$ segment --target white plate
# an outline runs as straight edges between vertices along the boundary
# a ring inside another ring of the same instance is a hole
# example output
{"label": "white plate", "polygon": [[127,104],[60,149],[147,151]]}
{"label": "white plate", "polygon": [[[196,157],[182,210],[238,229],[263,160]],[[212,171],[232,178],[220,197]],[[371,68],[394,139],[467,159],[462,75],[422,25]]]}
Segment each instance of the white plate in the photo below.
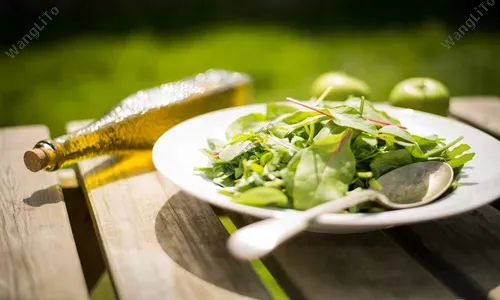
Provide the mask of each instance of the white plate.
{"label": "white plate", "polygon": [[[500,142],[489,135],[466,124],[453,120],[426,113],[380,104],[376,106],[399,120],[412,133],[422,135],[438,134],[450,141],[460,136],[464,136],[463,142],[470,145],[476,154],[474,159],[463,168],[460,180],[461,186],[453,193],[442,199],[425,206],[403,210],[390,211],[372,214],[327,214],[318,218],[316,223],[311,226],[310,230],[337,233],[346,233],[367,231],[442,218],[466,212],[487,204],[500,197],[500,170],[498,162],[500,161]],[[153,161],[158,171],[184,191],[208,203],[227,209],[261,218],[279,217],[286,209],[254,207],[231,202],[230,198],[217,192],[220,188],[202,176],[194,173],[193,168],[208,165],[208,158],[200,152],[200,148],[207,148],[206,140],[210,137],[225,140],[225,130],[230,123],[239,117],[254,112],[265,112],[265,104],[256,104],[216,111],[192,118],[170,129],[159,138],[153,149]]]}

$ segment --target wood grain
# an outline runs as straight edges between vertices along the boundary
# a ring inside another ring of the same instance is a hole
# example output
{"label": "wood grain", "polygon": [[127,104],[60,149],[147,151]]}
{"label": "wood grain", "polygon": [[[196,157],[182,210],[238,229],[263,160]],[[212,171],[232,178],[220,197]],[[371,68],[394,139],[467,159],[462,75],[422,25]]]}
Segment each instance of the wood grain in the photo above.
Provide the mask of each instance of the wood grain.
{"label": "wood grain", "polygon": [[500,98],[492,96],[465,96],[463,97],[457,97],[452,99],[450,106],[450,114],[451,116],[468,123],[493,135],[500,139]]}
{"label": "wood grain", "polygon": [[[251,298],[269,299],[269,295],[248,263],[234,260],[227,251],[225,245],[228,234],[208,205],[182,193],[168,181],[162,179],[152,168],[150,153],[120,159],[114,158],[102,158],[84,161],[78,164],[80,184],[87,192],[89,207],[97,229],[117,296],[121,299],[245,299]],[[84,125],[78,122],[68,125],[69,130],[73,130]]]}
{"label": "wood grain", "polygon": [[[325,299],[456,299],[456,296],[441,284],[429,273],[379,230],[371,233],[338,235],[314,233],[304,233],[278,248],[273,254],[262,260],[286,292],[294,299],[306,299],[310,300]],[[239,228],[255,220],[251,218],[228,212],[228,214]]]}
{"label": "wood grain", "polygon": [[407,249],[436,276],[451,287],[458,291],[466,299],[500,299],[499,287],[500,286],[500,212],[489,206],[484,206],[478,210],[455,217],[437,221],[424,223],[405,228],[396,228],[387,231],[400,244]]}
{"label": "wood grain", "polygon": [[88,294],[70,226],[63,197],[55,174],[46,172],[32,173],[24,166],[22,157],[23,153],[39,140],[49,137],[48,129],[42,125],[16,128],[6,128],[0,129],[0,288],[0,299],[63,299],[88,299]]}

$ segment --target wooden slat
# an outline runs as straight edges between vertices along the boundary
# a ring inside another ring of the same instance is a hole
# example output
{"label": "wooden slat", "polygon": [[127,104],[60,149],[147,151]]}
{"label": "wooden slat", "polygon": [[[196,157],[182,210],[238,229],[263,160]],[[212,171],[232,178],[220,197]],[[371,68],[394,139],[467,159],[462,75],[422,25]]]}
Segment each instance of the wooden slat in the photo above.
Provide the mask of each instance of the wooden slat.
{"label": "wooden slat", "polygon": [[450,114],[454,117],[466,122],[493,135],[500,139],[500,98],[492,96],[465,96],[463,97],[457,97],[452,99],[450,106]]}
{"label": "wooden slat", "polygon": [[[500,299],[500,245],[500,211],[490,206],[484,206],[478,210],[449,219],[416,225],[406,228],[389,229],[388,233],[395,241],[408,250],[435,275],[448,285],[460,290],[461,295],[468,299]],[[500,98],[492,96],[466,96],[454,98],[451,103],[450,112],[452,117],[457,118],[500,138]],[[498,200],[492,204],[496,207],[500,207]]]}
{"label": "wooden slat", "polygon": [[59,185],[62,189],[63,194],[75,242],[80,260],[87,285],[88,291],[92,291],[105,271],[105,266],[97,236],[90,215],[84,194],[78,183],[75,168],[64,168],[56,171]]}
{"label": "wooden slat", "polygon": [[448,285],[459,292],[464,299],[500,299],[500,212],[493,207],[485,206],[475,211],[455,217],[438,221],[424,223],[407,227],[391,229],[387,231],[390,236],[412,254],[435,275]]}
{"label": "wooden slat", "polygon": [[39,140],[49,137],[47,128],[43,126],[31,126],[27,127],[0,129],[0,292],[0,299],[88,299],[88,294],[70,226],[62,194],[55,174],[46,172],[32,173],[25,168],[22,157],[23,153]]}
{"label": "wooden slat", "polygon": [[[227,251],[225,245],[228,234],[208,205],[182,193],[168,181],[160,180],[161,176],[152,170],[151,153],[120,159],[103,158],[84,161],[78,164],[81,185],[87,192],[89,205],[102,245],[117,296],[121,299],[242,299],[251,297],[268,300],[269,295],[248,263],[239,262],[231,257]],[[71,123],[69,131],[81,127],[83,123]]]}
{"label": "wooden slat", "polygon": [[[325,299],[457,299],[454,295],[399,247],[381,232],[376,232],[359,234],[337,235],[314,233],[304,233],[283,245],[263,261],[285,291],[294,299],[306,299],[310,300]],[[229,213],[232,220],[239,228],[255,220],[233,213]]]}
{"label": "wooden slat", "polygon": [[63,188],[63,193],[72,230],[74,238],[88,290],[93,290],[99,279],[105,271],[105,267],[99,243],[91,220],[86,201],[81,189],[79,188]]}

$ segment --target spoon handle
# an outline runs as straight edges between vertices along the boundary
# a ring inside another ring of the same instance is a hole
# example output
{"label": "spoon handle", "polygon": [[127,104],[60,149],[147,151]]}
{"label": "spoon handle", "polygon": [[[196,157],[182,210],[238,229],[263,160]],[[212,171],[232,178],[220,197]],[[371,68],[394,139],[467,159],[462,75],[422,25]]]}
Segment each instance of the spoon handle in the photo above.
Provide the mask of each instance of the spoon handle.
{"label": "spoon handle", "polygon": [[254,223],[240,229],[230,236],[228,243],[229,251],[236,257],[240,259],[252,259],[261,257],[269,253],[282,243],[301,232],[307,229],[311,220],[324,213],[334,212],[371,200],[379,199],[386,196],[378,192],[370,190],[366,190],[348,195],[344,197],[333,200],[317,206],[303,212],[293,212],[285,214],[282,218],[275,218],[268,219]]}
{"label": "spoon handle", "polygon": [[313,207],[303,212],[302,216],[305,220],[310,221],[315,218],[322,214],[336,212],[353,206],[367,201],[379,199],[383,202],[389,202],[386,196],[380,192],[373,190],[364,190],[362,191],[356,192],[340,198],[335,199]]}

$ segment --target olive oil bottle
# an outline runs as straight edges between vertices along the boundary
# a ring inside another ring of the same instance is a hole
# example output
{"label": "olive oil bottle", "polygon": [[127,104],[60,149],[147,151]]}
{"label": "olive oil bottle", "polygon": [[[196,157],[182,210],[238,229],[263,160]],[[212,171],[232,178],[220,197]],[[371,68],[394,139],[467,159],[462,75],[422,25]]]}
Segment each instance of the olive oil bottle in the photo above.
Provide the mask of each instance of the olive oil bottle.
{"label": "olive oil bottle", "polygon": [[53,171],[73,164],[81,160],[104,155],[116,155],[131,154],[138,151],[150,150],[158,138],[167,130],[173,126],[187,119],[203,113],[224,108],[246,104],[252,95],[252,80],[247,74],[222,70],[209,70],[203,73],[178,81],[164,84],[158,87],[137,92],[125,99],[101,118],[75,132],[52,139],[41,140],[31,149],[24,154],[24,161],[27,168],[34,172],[42,170]]}

